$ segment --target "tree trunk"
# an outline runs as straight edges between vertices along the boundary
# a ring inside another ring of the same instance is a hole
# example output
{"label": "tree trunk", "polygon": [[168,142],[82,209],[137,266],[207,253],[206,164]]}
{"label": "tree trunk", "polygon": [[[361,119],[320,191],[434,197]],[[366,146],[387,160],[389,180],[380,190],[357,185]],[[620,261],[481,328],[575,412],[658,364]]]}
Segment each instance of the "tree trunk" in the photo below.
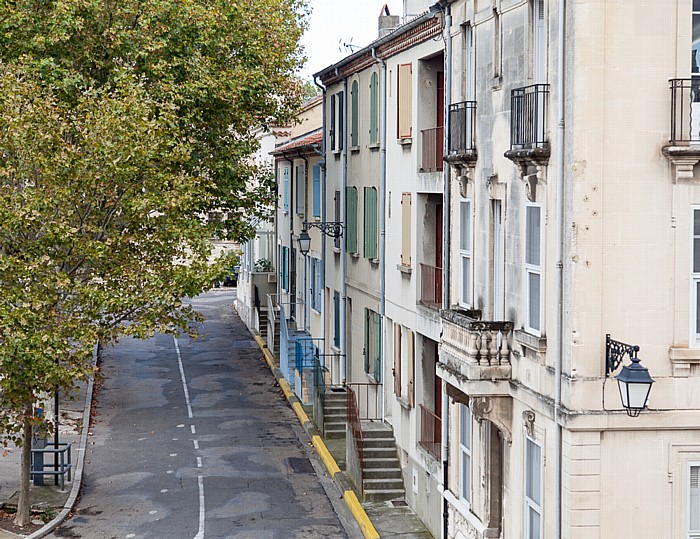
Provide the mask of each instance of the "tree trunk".
{"label": "tree trunk", "polygon": [[30,406],[24,410],[23,431],[21,453],[21,468],[19,496],[17,512],[13,523],[18,526],[24,526],[30,524],[31,514],[30,485],[31,452],[32,440],[32,407]]}

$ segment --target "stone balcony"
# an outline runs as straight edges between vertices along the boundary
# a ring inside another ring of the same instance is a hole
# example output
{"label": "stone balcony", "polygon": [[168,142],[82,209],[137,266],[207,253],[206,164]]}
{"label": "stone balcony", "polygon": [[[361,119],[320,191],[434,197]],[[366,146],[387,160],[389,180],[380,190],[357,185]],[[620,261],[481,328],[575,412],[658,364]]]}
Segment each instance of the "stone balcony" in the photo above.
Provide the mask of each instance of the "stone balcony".
{"label": "stone balcony", "polygon": [[441,376],[453,385],[465,389],[466,394],[492,396],[508,394],[508,382],[512,377],[511,354],[511,343],[513,332],[513,323],[509,321],[491,321],[481,320],[479,311],[461,311],[450,309],[441,311],[443,322],[443,332],[438,370]]}

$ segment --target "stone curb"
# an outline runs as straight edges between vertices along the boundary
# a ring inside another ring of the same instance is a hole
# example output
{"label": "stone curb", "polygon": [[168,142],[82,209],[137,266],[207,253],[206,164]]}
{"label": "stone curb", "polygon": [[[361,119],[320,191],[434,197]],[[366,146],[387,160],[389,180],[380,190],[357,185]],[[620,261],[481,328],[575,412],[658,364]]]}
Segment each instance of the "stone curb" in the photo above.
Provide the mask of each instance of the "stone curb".
{"label": "stone curb", "polygon": [[[85,457],[88,433],[90,428],[90,413],[92,401],[94,382],[94,377],[89,380],[86,393],[85,405],[83,415],[82,428],[77,455],[75,470],[72,483],[72,487],[68,498],[61,511],[56,517],[41,528],[30,535],[25,539],[38,539],[44,537],[50,533],[62,523],[68,516],[73,509],[77,500],[80,491],[84,466]],[[99,348],[99,343],[96,343],[93,350],[93,366],[96,365]]]}
{"label": "stone curb", "polygon": [[304,410],[301,401],[293,393],[287,381],[284,377],[280,369],[275,366],[272,354],[259,335],[253,334],[254,338],[261,350],[268,365],[286,397],[308,435],[320,458],[334,482],[340,491],[347,506],[360,528],[366,539],[381,539],[379,535],[359,501],[346,476],[339,468],[335,460],[327,448],[316,427]]}

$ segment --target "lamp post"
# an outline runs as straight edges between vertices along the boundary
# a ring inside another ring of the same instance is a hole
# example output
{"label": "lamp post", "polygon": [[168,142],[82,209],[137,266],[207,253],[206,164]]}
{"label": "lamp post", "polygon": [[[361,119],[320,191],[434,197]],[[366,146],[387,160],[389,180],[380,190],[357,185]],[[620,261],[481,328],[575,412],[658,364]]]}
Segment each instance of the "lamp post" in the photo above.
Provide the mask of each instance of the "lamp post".
{"label": "lamp post", "polygon": [[630,345],[614,340],[607,333],[606,338],[606,378],[619,367],[625,355],[629,356],[632,363],[624,366],[619,374],[615,377],[617,381],[623,406],[630,417],[637,417],[647,405],[651,387],[654,381],[650,376],[647,369],[641,365],[640,360],[637,356],[640,347],[636,345]]}

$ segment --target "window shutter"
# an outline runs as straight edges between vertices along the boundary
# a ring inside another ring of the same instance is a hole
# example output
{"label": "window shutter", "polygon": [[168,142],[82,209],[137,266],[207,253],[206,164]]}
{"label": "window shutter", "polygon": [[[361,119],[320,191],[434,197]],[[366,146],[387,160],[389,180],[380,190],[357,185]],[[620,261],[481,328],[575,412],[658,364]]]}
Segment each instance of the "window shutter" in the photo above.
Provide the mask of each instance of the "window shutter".
{"label": "window shutter", "polygon": [[289,211],[289,167],[283,167],[283,207],[285,211]]}
{"label": "window shutter", "polygon": [[296,180],[296,210],[297,214],[302,215],[305,213],[306,189],[305,188],[305,167],[302,165],[297,165],[295,174]]}
{"label": "window shutter", "polygon": [[314,165],[312,169],[312,179],[313,201],[313,217],[321,217],[321,193],[320,170],[320,165]]}
{"label": "window shutter", "polygon": [[342,150],[344,147],[344,138],[345,134],[344,127],[344,114],[345,110],[344,105],[344,94],[342,91],[337,93],[338,111],[338,127],[337,140],[338,144],[337,149]]}
{"label": "window shutter", "polygon": [[398,110],[397,135],[399,139],[412,138],[412,65],[410,64],[400,64],[398,67],[398,73],[397,104]]}
{"label": "window shutter", "polygon": [[414,373],[415,375],[415,345],[414,332],[409,330],[407,333],[408,339],[407,368],[408,366],[408,402],[410,406],[414,406],[415,394]]}
{"label": "window shutter", "polygon": [[370,311],[367,307],[364,310],[364,346],[363,350],[364,362],[364,372],[367,373],[369,372],[370,358],[370,341],[371,343],[370,334]]}
{"label": "window shutter", "polygon": [[[338,189],[335,192],[334,204],[335,206],[335,222],[342,222],[341,209],[341,193]],[[334,239],[334,246],[336,249],[340,249],[341,243],[341,239],[342,238],[338,237]],[[345,235],[347,235],[347,222],[346,227]]]}
{"label": "window shutter", "polygon": [[322,300],[321,291],[322,287],[321,286],[322,278],[321,280],[322,272],[323,268],[321,260],[317,259],[316,262],[316,273],[315,277],[316,283],[316,308],[320,313],[321,309],[321,298]]}
{"label": "window shutter", "polygon": [[354,147],[359,145],[358,128],[359,119],[358,118],[359,110],[358,112],[359,104],[359,86],[357,80],[352,82],[351,95],[351,146]]}
{"label": "window shutter", "polygon": [[354,187],[348,187],[346,191],[346,230],[347,234],[346,241],[346,248],[348,252],[355,253],[357,252],[357,189]]}
{"label": "window shutter", "polygon": [[364,189],[365,195],[364,235],[364,253],[366,258],[373,259],[377,259],[377,190],[373,187],[367,187]]}
{"label": "window shutter", "polygon": [[336,98],[335,93],[330,96],[330,129],[329,127],[330,146],[331,150],[336,150]]}
{"label": "window shutter", "polygon": [[394,329],[394,367],[393,371],[394,381],[394,392],[396,396],[401,396],[401,340],[402,342],[401,333],[401,328],[400,324],[394,323],[393,327]]}
{"label": "window shutter", "polygon": [[370,85],[370,144],[377,144],[379,141],[378,133],[379,115],[379,91],[378,76],[376,72],[371,74]]}
{"label": "window shutter", "polygon": [[401,201],[402,207],[402,239],[401,264],[404,266],[411,267],[411,193],[402,193],[402,197]]}
{"label": "window shutter", "polygon": [[688,501],[689,505],[688,510],[688,529],[689,539],[693,539],[700,538],[700,466],[690,466],[689,471],[689,492]]}
{"label": "window shutter", "polygon": [[339,348],[340,336],[340,297],[339,292],[335,291],[334,294],[334,345]]}
{"label": "window shutter", "polygon": [[373,376],[376,382],[381,382],[381,345],[382,341],[381,336],[381,316],[375,312],[373,314],[373,335],[374,339],[373,346],[374,365],[373,366],[374,376]]}

